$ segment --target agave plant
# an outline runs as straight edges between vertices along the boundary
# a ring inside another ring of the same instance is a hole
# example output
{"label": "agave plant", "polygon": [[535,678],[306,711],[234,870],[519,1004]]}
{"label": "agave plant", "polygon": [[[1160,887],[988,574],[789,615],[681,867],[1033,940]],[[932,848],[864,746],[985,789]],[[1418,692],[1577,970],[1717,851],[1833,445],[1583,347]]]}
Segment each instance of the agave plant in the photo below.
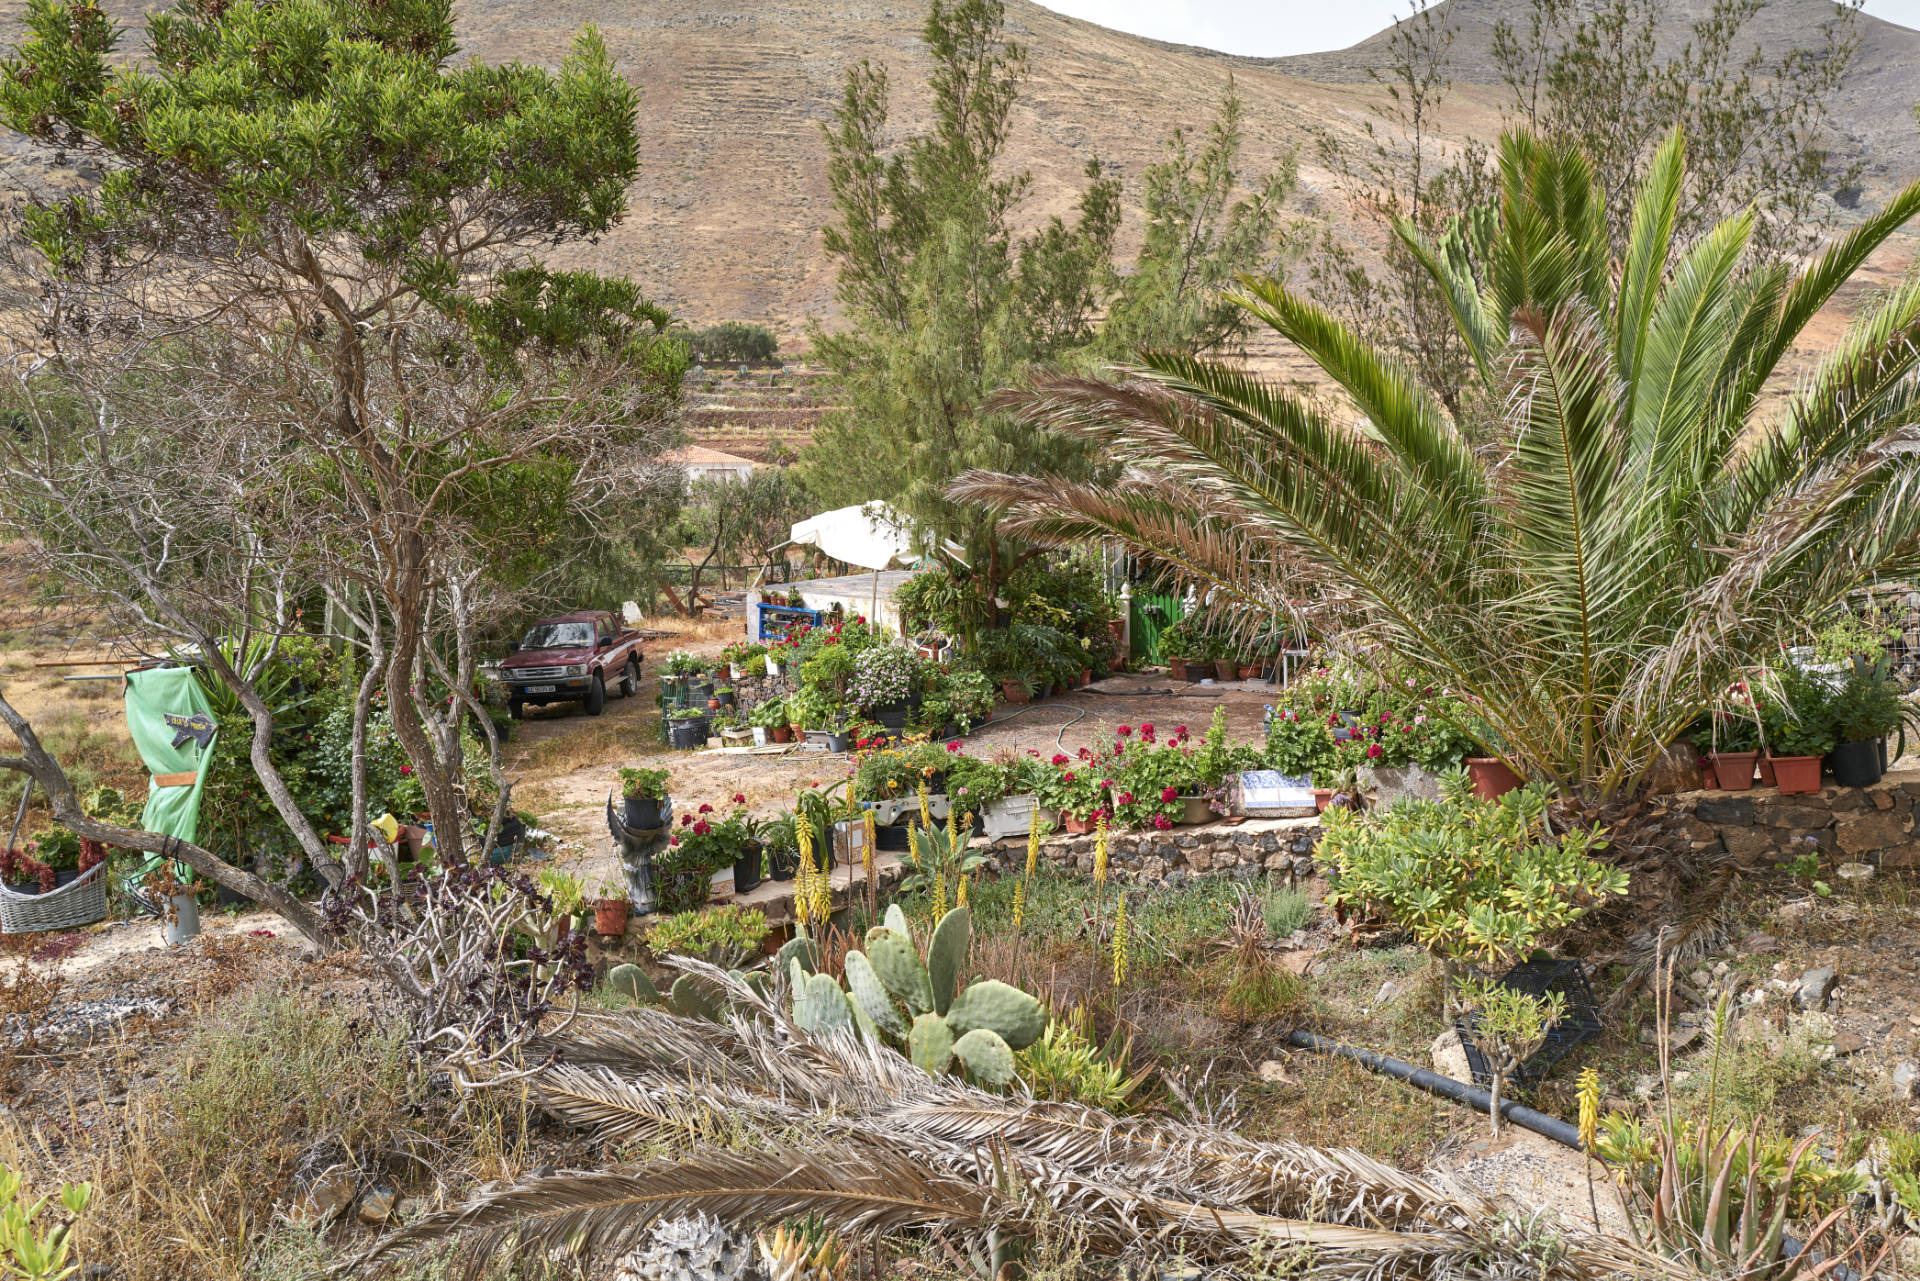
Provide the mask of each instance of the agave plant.
{"label": "agave plant", "polygon": [[972,472],[953,483],[953,494],[1004,510],[1008,528],[1042,540],[1117,539],[1239,608],[1245,627],[1266,625],[1300,599],[1313,600],[1321,628],[1338,619],[1468,699],[1480,720],[1473,732],[1523,771],[1601,800],[1631,789],[1753,656],[1774,651],[1801,621],[1858,585],[1915,568],[1920,400],[1920,282],[1911,281],[1870,302],[1845,338],[1786,395],[1786,362],[1812,319],[1876,247],[1920,210],[1917,183],[1801,269],[1746,264],[1752,214],[1727,220],[1681,251],[1673,243],[1686,164],[1677,134],[1657,153],[1638,201],[1624,258],[1611,261],[1601,188],[1579,152],[1513,134],[1499,148],[1500,201],[1459,220],[1440,244],[1403,225],[1399,233],[1445,297],[1479,376],[1458,420],[1398,360],[1276,280],[1248,280],[1238,302],[1311,359],[1356,412],[1334,409],[1224,363],[1153,351],[1111,379],[1049,375],[1001,398],[1034,425],[1091,440],[1122,468],[1111,483]]}

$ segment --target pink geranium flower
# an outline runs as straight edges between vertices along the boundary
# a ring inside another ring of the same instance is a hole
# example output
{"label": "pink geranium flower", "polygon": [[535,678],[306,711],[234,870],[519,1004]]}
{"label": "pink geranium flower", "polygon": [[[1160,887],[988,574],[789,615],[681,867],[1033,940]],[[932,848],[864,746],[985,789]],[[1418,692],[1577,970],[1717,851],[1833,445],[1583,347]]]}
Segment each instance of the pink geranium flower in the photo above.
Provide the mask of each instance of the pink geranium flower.
{"label": "pink geranium flower", "polygon": [[1172,824],[1165,814],[1156,813],[1152,819],[1152,825],[1157,830],[1164,831],[1170,829]]}
{"label": "pink geranium flower", "polygon": [[1177,789],[1172,786],[1166,786],[1161,793],[1161,801],[1164,803],[1169,803],[1175,800],[1179,795]]}

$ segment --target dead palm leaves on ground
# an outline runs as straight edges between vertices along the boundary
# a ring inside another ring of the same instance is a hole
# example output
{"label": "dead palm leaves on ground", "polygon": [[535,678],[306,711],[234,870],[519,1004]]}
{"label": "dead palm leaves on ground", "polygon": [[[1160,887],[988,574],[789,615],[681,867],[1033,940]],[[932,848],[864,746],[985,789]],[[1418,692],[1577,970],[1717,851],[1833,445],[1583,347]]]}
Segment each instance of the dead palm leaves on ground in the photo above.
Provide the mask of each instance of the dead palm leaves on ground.
{"label": "dead palm leaves on ground", "polygon": [[1527,1229],[1516,1211],[1468,1191],[1397,1171],[1358,1153],[1252,1141],[1218,1126],[1110,1114],[1075,1104],[988,1093],[952,1077],[929,1077],[896,1052],[852,1033],[809,1037],[787,1019],[782,1008],[709,967],[693,965],[706,981],[727,987],[734,1011],[725,1024],[685,1019],[654,1009],[577,1020],[563,1038],[529,1044],[528,1058],[549,1062],[529,1083],[550,1113],[603,1139],[609,1150],[639,1145],[676,1154],[630,1166],[557,1174],[490,1194],[412,1225],[381,1246],[385,1258],[453,1235],[463,1258],[480,1262],[506,1249],[555,1250],[601,1260],[634,1248],[658,1218],[705,1211],[748,1230],[811,1214],[845,1234],[925,1228],[1017,1236],[1069,1218],[1090,1254],[1140,1261],[1178,1257],[1212,1266],[1246,1265],[1284,1250],[1310,1258],[1314,1272],[1332,1276],[1591,1278],[1663,1274],[1665,1266],[1620,1241],[1560,1238]]}

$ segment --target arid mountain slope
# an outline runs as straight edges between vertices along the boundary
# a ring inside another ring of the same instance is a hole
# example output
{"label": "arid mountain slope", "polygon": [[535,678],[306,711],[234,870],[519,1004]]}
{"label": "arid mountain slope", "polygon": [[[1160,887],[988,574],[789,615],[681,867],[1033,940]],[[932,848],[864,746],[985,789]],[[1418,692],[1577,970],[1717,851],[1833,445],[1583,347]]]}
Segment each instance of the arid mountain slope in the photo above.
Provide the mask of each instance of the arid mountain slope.
{"label": "arid mountain slope", "polygon": [[[598,22],[619,65],[642,88],[642,169],[626,223],[597,244],[568,247],[562,261],[633,274],[656,296],[697,324],[731,317],[767,321],[792,343],[811,317],[833,318],[832,270],[821,250],[819,228],[829,215],[820,126],[831,118],[848,67],[865,57],[889,68],[900,129],[921,122],[926,64],[917,39],[925,9],[911,0],[455,0],[459,37],[465,52],[482,59],[558,63],[580,26]],[[1132,191],[1173,125],[1204,126],[1230,73],[1246,103],[1247,168],[1267,167],[1322,129],[1353,140],[1361,136],[1381,92],[1361,74],[1380,37],[1341,53],[1281,61],[1244,59],[1141,39],[1009,0],[1008,32],[1029,49],[1030,72],[1017,112],[1009,160],[1033,172],[1034,191],[1021,212],[1029,225],[1070,212],[1086,159],[1097,156],[1126,174]],[[1863,18],[1868,36],[1845,119],[1890,179],[1920,170],[1920,133],[1906,113],[1920,91],[1920,35]],[[1497,93],[1484,49],[1494,21],[1522,0],[1448,0],[1462,33],[1456,45],[1460,84],[1442,126],[1455,135],[1489,136],[1498,128]],[[16,190],[58,179],[22,139],[0,134],[0,183]],[[1782,30],[1806,33],[1830,7],[1821,0],[1775,0],[1768,20]],[[1302,163],[1304,203],[1337,220],[1341,206],[1325,175]],[[26,0],[0,0],[0,39],[12,42]],[[136,0],[107,0],[120,21],[137,25],[142,9]]]}

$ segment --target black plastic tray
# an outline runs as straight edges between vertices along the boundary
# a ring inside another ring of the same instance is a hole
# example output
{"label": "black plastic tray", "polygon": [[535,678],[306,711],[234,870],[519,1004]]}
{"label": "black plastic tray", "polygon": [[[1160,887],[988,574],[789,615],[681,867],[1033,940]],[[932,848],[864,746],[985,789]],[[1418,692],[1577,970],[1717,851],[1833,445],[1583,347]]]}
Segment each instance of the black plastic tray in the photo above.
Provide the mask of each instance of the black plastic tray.
{"label": "black plastic tray", "polygon": [[[1599,1034],[1602,1029],[1597,1007],[1581,961],[1574,959],[1522,961],[1499,980],[1502,985],[1538,998],[1556,990],[1565,996],[1565,1013],[1548,1031],[1546,1042],[1509,1078],[1508,1089],[1527,1087],[1540,1083],[1573,1048]],[[1493,1079],[1486,1057],[1472,1038],[1477,1016],[1470,1014],[1456,1023],[1475,1084],[1490,1088]]]}

